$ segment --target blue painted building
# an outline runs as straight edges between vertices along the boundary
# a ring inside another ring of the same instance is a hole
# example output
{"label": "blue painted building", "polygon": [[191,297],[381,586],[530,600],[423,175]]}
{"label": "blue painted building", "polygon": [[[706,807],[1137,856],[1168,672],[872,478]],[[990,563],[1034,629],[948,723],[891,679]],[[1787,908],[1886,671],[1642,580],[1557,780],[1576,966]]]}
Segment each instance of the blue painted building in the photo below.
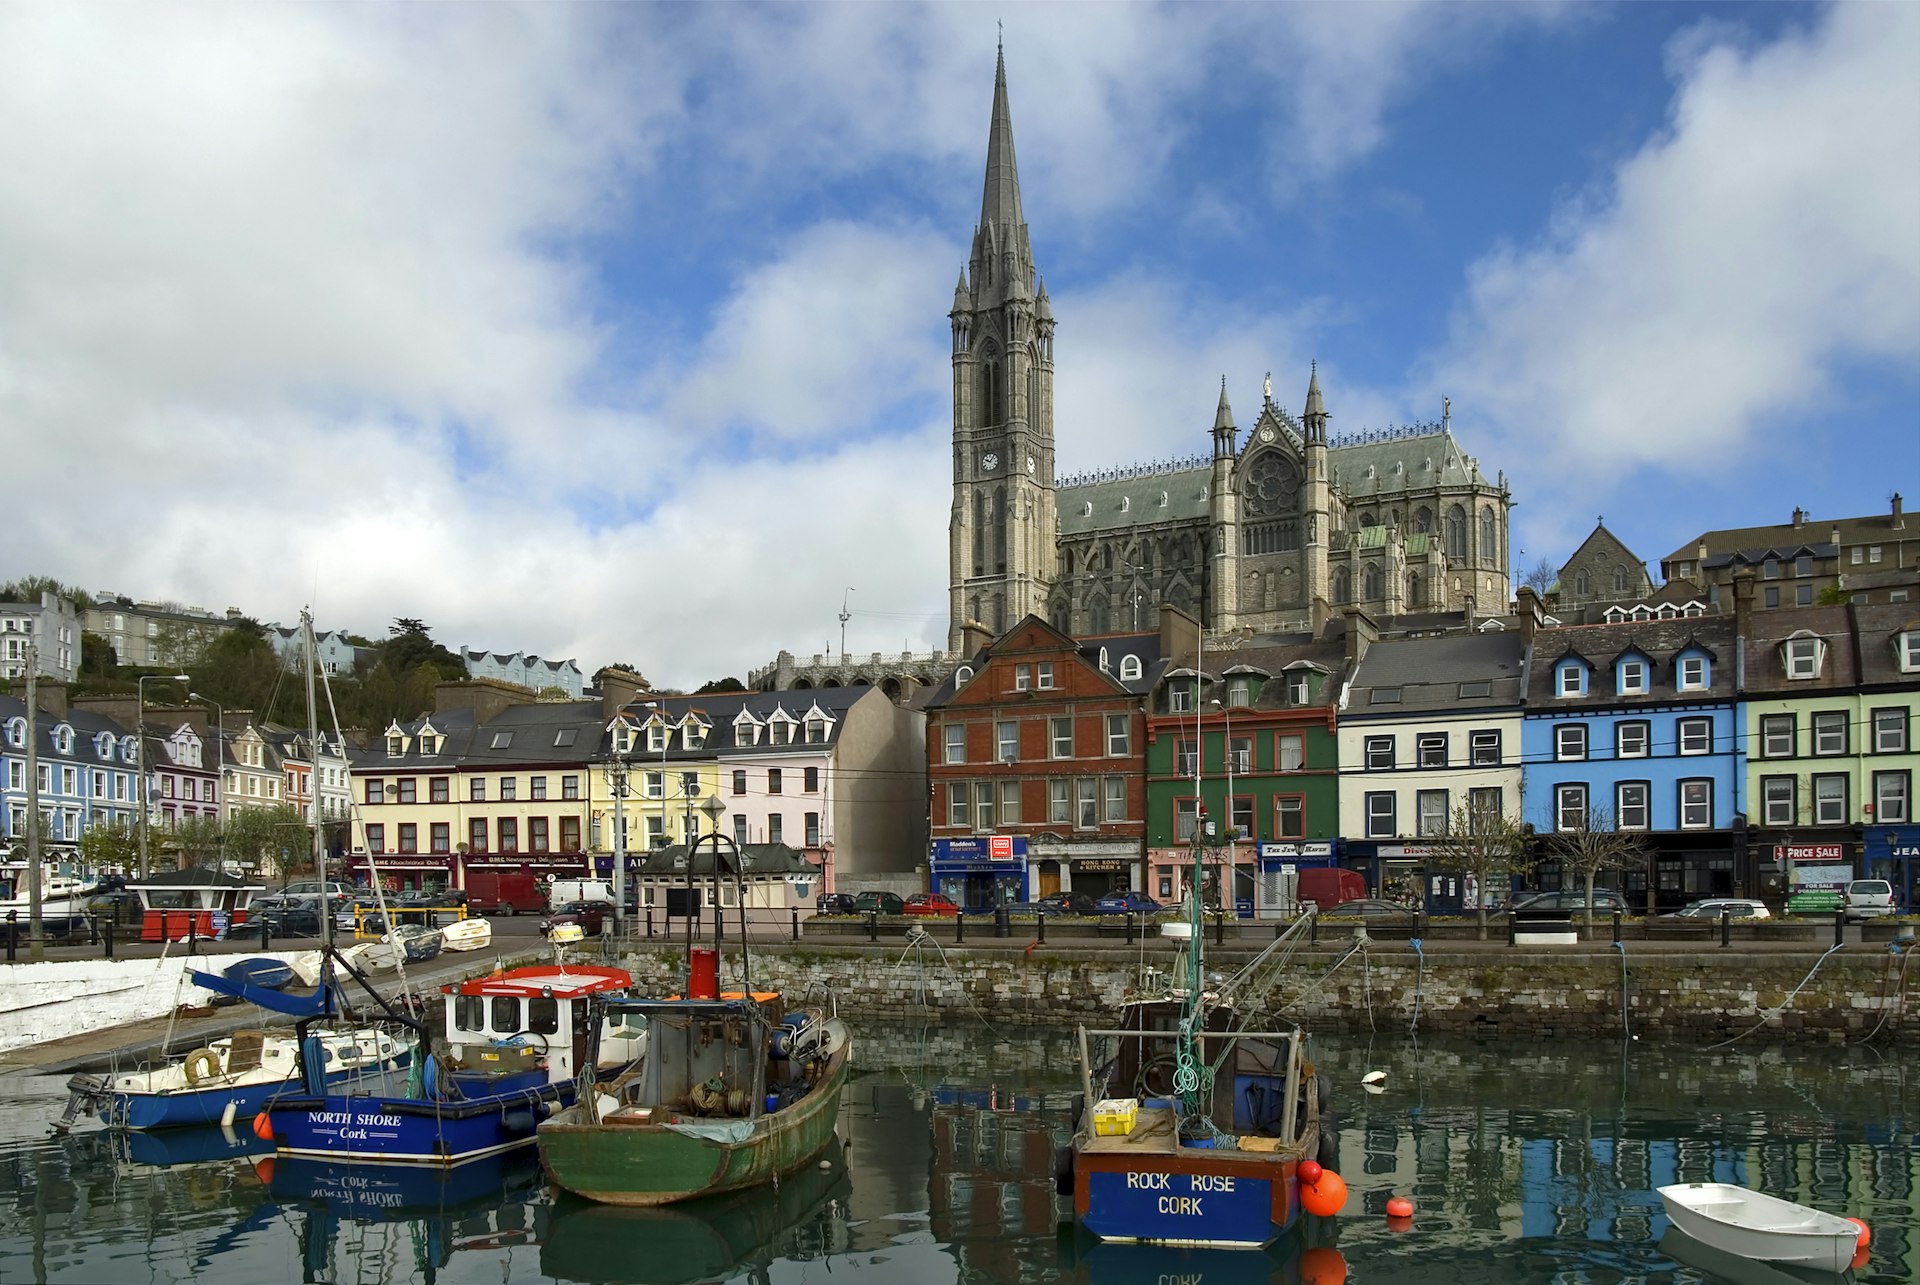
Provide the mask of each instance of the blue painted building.
{"label": "blue painted building", "polygon": [[[1523,819],[1542,835],[1589,826],[1641,832],[1650,853],[1656,907],[1664,912],[1701,897],[1755,895],[1745,839],[1744,734],[1738,714],[1734,622],[1728,617],[1698,617],[1541,629],[1534,635],[1525,714],[1522,719]],[[1648,876],[1638,872],[1599,880],[1619,884],[1634,904],[1645,905]],[[1558,867],[1547,866],[1542,881],[1552,886]]]}
{"label": "blue painted building", "polygon": [[[69,867],[77,858],[79,836],[95,824],[132,826],[137,821],[138,739],[114,721],[93,711],[64,709],[64,700],[55,700],[50,710],[44,703],[34,723],[39,779],[39,806],[49,823],[47,857]],[[25,702],[17,696],[0,695],[0,840],[0,847],[9,846],[14,838],[25,835],[30,796],[26,772],[26,750],[29,736]]]}

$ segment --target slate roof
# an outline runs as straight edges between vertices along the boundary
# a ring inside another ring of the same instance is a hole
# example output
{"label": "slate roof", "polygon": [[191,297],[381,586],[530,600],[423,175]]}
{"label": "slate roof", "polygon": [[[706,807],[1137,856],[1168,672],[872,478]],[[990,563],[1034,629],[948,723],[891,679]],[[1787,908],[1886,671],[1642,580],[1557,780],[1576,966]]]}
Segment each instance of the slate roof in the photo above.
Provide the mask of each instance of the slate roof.
{"label": "slate roof", "polygon": [[[740,872],[751,878],[781,877],[790,874],[817,876],[820,869],[807,861],[801,852],[782,843],[750,843],[737,846]],[[635,871],[641,876],[686,878],[689,874],[686,845],[676,844],[651,851]],[[710,879],[714,873],[716,845],[710,843],[700,843],[691,860],[691,875],[697,879]]]}
{"label": "slate roof", "polygon": [[[1166,667],[1160,648],[1160,636],[1157,630],[1093,636],[1085,639],[1071,640],[1081,658],[1092,667],[1097,668],[1101,651],[1107,651],[1109,677],[1120,687],[1136,695],[1144,695],[1153,690]],[[924,703],[926,709],[937,709],[948,703],[959,689],[959,671],[957,667],[933,690]],[[991,658],[995,643],[965,659],[964,665],[976,673]],[[1120,675],[1126,656],[1138,657],[1142,675],[1136,679],[1123,679]],[[1020,630],[1027,622],[1024,617],[1007,634]]]}
{"label": "slate roof", "polygon": [[1737,555],[1748,562],[1760,562],[1768,555],[1791,557],[1804,550],[1816,557],[1832,557],[1838,552],[1831,539],[1837,527],[1841,542],[1849,544],[1882,536],[1905,539],[1911,527],[1893,528],[1891,511],[1871,515],[1830,520],[1807,517],[1801,526],[1789,523],[1707,531],[1668,554],[1662,566],[1699,557],[1699,545],[1706,544],[1708,553],[1702,567],[1727,566]]}
{"label": "slate roof", "polygon": [[[1725,615],[1565,626],[1537,631],[1526,699],[1529,706],[1547,710],[1573,707],[1661,705],[1692,701],[1729,699],[1735,694],[1734,621]],[[1648,693],[1622,696],[1613,689],[1611,665],[1614,658],[1633,648],[1651,658]],[[1563,698],[1557,695],[1555,666],[1569,650],[1588,661],[1594,670],[1586,697]],[[1703,648],[1711,657],[1708,688],[1702,691],[1676,692],[1675,658],[1689,648]]]}
{"label": "slate roof", "polygon": [[[1524,694],[1526,644],[1517,632],[1491,632],[1373,642],[1353,676],[1343,709],[1343,717],[1395,717],[1409,714],[1518,707]],[[1374,694],[1398,691],[1400,700],[1375,702]],[[1487,684],[1483,695],[1474,684]]]}
{"label": "slate roof", "polygon": [[[72,764],[111,764],[123,767],[131,766],[120,759],[120,744],[130,733],[114,720],[88,709],[74,708],[61,715],[53,715],[42,709],[35,721],[36,752],[42,762],[54,761]],[[25,718],[27,708],[24,699],[18,696],[0,695],[0,729],[15,718]],[[62,755],[54,747],[52,734],[55,728],[64,723],[74,729],[74,752]],[[115,739],[115,749],[109,758],[101,758],[95,751],[95,740],[101,732],[111,733]],[[15,749],[11,744],[0,740],[9,753]]]}
{"label": "slate roof", "polygon": [[[695,713],[712,725],[704,745],[696,749],[685,748],[677,737],[668,754],[679,760],[719,756],[790,755],[796,752],[824,752],[838,743],[852,705],[879,690],[868,685],[795,689],[774,692],[742,691],[693,695],[649,695],[675,724]],[[771,744],[763,734],[757,744],[738,744],[734,721],[746,710],[764,726],[776,712],[783,711],[797,724],[803,724],[807,713],[816,706],[831,720],[825,741],[811,744],[798,740],[785,744]],[[629,720],[642,727],[655,714],[637,700],[622,711]],[[644,739],[635,755],[644,754]]]}
{"label": "slate roof", "polygon": [[[1270,634],[1216,641],[1205,648],[1203,675],[1208,684],[1202,698],[1217,698],[1221,683],[1236,670],[1257,670],[1269,676],[1249,708],[1256,710],[1323,708],[1333,704],[1338,694],[1338,681],[1345,668],[1344,635],[1332,630],[1320,638],[1306,633]],[[1286,698],[1286,682],[1278,681],[1287,670],[1296,670],[1304,666],[1315,667],[1329,676],[1308,706],[1290,705]],[[1160,678],[1167,682],[1180,682],[1182,674],[1192,677],[1197,652],[1190,648],[1169,658]]]}

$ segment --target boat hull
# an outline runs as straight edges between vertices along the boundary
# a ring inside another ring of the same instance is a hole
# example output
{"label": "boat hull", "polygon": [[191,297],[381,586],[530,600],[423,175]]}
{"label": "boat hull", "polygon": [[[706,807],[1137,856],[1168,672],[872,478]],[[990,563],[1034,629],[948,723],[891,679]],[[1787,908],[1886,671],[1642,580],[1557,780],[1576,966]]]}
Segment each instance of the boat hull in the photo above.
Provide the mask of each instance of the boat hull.
{"label": "boat hull", "polygon": [[270,1103],[268,1117],[276,1155],[324,1159],[338,1164],[451,1166],[532,1146],[539,1121],[571,1104],[574,1090],[571,1080],[454,1101],[442,1101],[395,1094],[367,1094],[283,1097]]}
{"label": "boat hull", "polygon": [[1298,1218],[1297,1160],[1182,1147],[1175,1154],[1135,1157],[1077,1151],[1074,1161],[1076,1215],[1088,1231],[1105,1241],[1228,1248],[1263,1248],[1287,1232]]}
{"label": "boat hull", "polygon": [[821,1081],[788,1108],[754,1118],[748,1135],[737,1141],[687,1134],[664,1124],[627,1124],[589,1121],[580,1107],[541,1124],[538,1135],[543,1163],[556,1184],[587,1199],[604,1204],[647,1207],[751,1188],[791,1173],[819,1156],[833,1140],[840,1095],[849,1070],[848,1048],[837,1051]]}
{"label": "boat hull", "polygon": [[[235,1077],[216,1076],[203,1087],[169,1085],[149,1091],[144,1087],[166,1072],[128,1077],[142,1082],[143,1088],[113,1088],[111,1082],[78,1075],[69,1084],[69,1089],[98,1104],[98,1116],[104,1124],[136,1130],[167,1129],[220,1124],[230,1120],[243,1125],[279,1095],[298,1091],[302,1083],[296,1061],[284,1075],[265,1075],[258,1072],[244,1072]],[[327,1080],[330,1087],[384,1072],[360,1064],[329,1073]],[[401,1047],[384,1060],[384,1069],[403,1072],[411,1063],[411,1051]]]}
{"label": "boat hull", "polygon": [[1843,1218],[1730,1184],[1677,1184],[1657,1189],[1671,1222],[1693,1240],[1727,1254],[1762,1262],[1777,1263],[1836,1273],[1847,1270],[1856,1251],[1859,1228]]}

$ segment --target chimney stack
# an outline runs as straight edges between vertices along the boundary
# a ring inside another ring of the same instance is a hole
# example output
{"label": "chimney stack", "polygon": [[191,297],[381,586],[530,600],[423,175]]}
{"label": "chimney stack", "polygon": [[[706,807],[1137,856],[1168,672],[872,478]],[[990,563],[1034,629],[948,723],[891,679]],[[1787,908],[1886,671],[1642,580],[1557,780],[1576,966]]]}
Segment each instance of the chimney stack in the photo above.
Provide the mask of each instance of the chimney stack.
{"label": "chimney stack", "polygon": [[600,672],[601,717],[609,723],[623,709],[637,698],[639,693],[645,689],[645,680],[639,675],[629,670],[609,665]]}
{"label": "chimney stack", "polygon": [[1371,644],[1378,639],[1378,625],[1372,618],[1359,608],[1348,608],[1345,612],[1345,656],[1347,677],[1351,678],[1364,658]]}
{"label": "chimney stack", "polygon": [[1792,526],[1797,529],[1805,525],[1807,518],[1807,512],[1802,508],[1797,505],[1793,511],[1792,522]]}
{"label": "chimney stack", "polygon": [[1523,585],[1518,591],[1516,605],[1523,645],[1529,649],[1532,645],[1534,637],[1542,622],[1541,602],[1538,593],[1530,586]]}
{"label": "chimney stack", "polygon": [[1752,630],[1751,619],[1755,589],[1755,579],[1752,569],[1743,567],[1736,571],[1733,578],[1734,616],[1734,631],[1737,639],[1750,638]]}
{"label": "chimney stack", "polygon": [[1891,528],[1897,530],[1904,529],[1902,494],[1896,491],[1892,494],[1891,507]]}
{"label": "chimney stack", "polygon": [[963,624],[961,631],[961,652],[963,658],[970,659],[976,656],[993,642],[994,635],[978,621],[969,620]]}

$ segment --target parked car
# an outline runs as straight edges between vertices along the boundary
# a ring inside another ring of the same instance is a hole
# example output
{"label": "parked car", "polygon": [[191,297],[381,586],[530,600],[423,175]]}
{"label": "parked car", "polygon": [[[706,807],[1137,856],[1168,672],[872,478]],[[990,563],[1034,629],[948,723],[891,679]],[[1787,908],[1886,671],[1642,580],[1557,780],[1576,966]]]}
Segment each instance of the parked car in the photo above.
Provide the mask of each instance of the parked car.
{"label": "parked car", "polygon": [[1676,911],[1659,916],[1662,920],[1694,919],[1719,920],[1723,913],[1736,920],[1763,920],[1772,918],[1769,909],[1763,902],[1750,899],[1718,898],[1697,900]]}
{"label": "parked car", "polygon": [[143,904],[139,894],[131,891],[119,891],[99,894],[89,899],[86,904],[87,912],[102,920],[121,925],[138,925],[143,922],[144,914]]}
{"label": "parked car", "polygon": [[816,912],[823,915],[842,914],[852,914],[856,912],[856,899],[852,894],[835,892],[819,894],[816,899]]}
{"label": "parked car", "polygon": [[1416,916],[1414,908],[1403,903],[1382,898],[1359,898],[1343,902],[1331,910],[1322,914],[1322,919],[1333,918],[1360,917],[1372,920],[1412,922]]}
{"label": "parked car", "polygon": [[934,917],[956,917],[960,912],[959,906],[949,898],[944,895],[936,893],[919,893],[906,898],[901,913],[911,916]]}
{"label": "parked car", "polygon": [[[378,912],[379,900],[364,894],[345,901],[335,912],[335,927],[345,931],[355,931],[360,925],[359,913],[363,911]],[[387,927],[378,913],[371,913],[366,918],[365,927],[368,932],[384,933]],[[388,898],[389,908],[395,905],[394,899]]]}
{"label": "parked car", "polygon": [[557,911],[540,922],[540,929],[543,934],[549,933],[554,928],[563,924],[578,924],[585,936],[600,936],[613,917],[614,907],[611,902],[595,900],[564,902]]}
{"label": "parked car", "polygon": [[904,910],[904,902],[897,894],[881,891],[866,891],[858,894],[854,899],[854,913],[861,914],[878,913],[888,915],[902,914]]}
{"label": "parked car", "polygon": [[[1510,909],[1515,912],[1543,912],[1584,913],[1588,902],[1583,888],[1525,895],[1513,901]],[[1594,888],[1592,905],[1595,914],[1633,913],[1621,894],[1611,889]]]}
{"label": "parked car", "polygon": [[1032,904],[1032,910],[1038,915],[1066,915],[1089,916],[1097,913],[1097,899],[1085,892],[1062,891],[1048,894]]}
{"label": "parked car", "polygon": [[1846,888],[1844,913],[1847,920],[1861,920],[1894,914],[1892,890],[1890,882],[1882,879],[1858,879],[1850,882]]}
{"label": "parked car", "polygon": [[[273,934],[287,936],[319,936],[321,928],[322,904],[318,895],[271,895],[254,899],[248,907],[249,923],[256,926],[264,920]],[[239,926],[238,931],[245,932],[247,926]]]}
{"label": "parked car", "polygon": [[1134,890],[1114,894],[1097,900],[1094,913],[1102,915],[1123,914],[1137,914],[1152,915],[1162,911],[1162,905],[1143,892]]}

